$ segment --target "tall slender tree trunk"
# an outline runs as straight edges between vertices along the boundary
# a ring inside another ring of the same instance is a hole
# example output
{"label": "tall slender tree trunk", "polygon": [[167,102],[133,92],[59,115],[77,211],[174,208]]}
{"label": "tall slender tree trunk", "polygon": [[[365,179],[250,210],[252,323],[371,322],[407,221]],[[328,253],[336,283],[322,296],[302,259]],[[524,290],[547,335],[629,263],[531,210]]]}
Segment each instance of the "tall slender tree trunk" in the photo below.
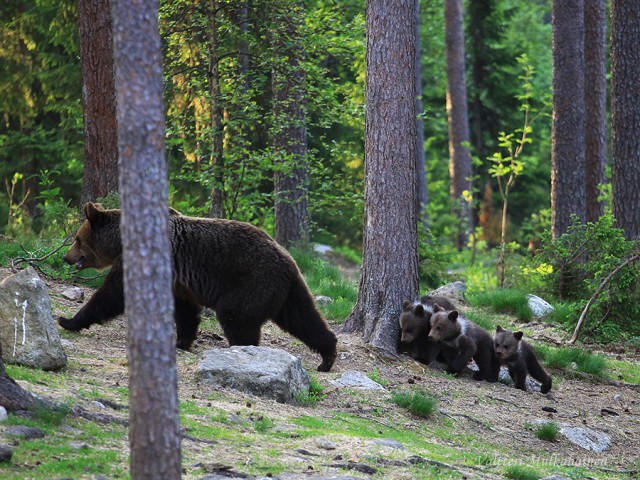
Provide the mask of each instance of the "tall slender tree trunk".
{"label": "tall slender tree trunk", "polygon": [[457,238],[457,244],[460,251],[466,245],[473,226],[470,204],[464,199],[464,191],[471,192],[472,166],[468,143],[470,139],[469,132],[467,104],[467,94],[465,68],[465,56],[462,0],[445,0],[444,4],[445,12],[445,25],[447,68],[447,97],[446,102],[449,127],[449,138],[450,176],[451,180],[450,191],[451,200],[457,215],[460,220]]}
{"label": "tall slender tree trunk", "polygon": [[428,203],[428,186],[426,172],[426,159],[424,147],[425,137],[424,130],[422,94],[423,96],[421,51],[420,47],[421,41],[420,16],[420,0],[415,0],[415,10],[416,34],[415,43],[416,47],[415,64],[416,109],[417,148],[416,153],[417,196],[418,212],[419,220],[425,228],[428,226],[428,215],[427,211]]}
{"label": "tall slender tree trunk", "polygon": [[613,195],[612,206],[617,226],[623,229],[627,239],[640,240],[640,47],[640,3],[630,0],[612,0],[611,7],[612,56],[611,61],[612,95],[612,188]]}
{"label": "tall slender tree trunk", "polygon": [[365,213],[362,269],[357,304],[345,322],[344,330],[348,332],[362,332],[365,341],[384,352],[395,354],[399,335],[398,319],[403,300],[416,298],[419,292],[417,242],[416,164],[415,59],[415,5],[405,0],[367,0],[366,15],[367,38],[366,63],[365,163]]}
{"label": "tall slender tree trunk", "polygon": [[221,98],[219,64],[218,26],[216,17],[218,13],[218,0],[208,0],[208,40],[209,62],[208,70],[209,92],[209,105],[211,120],[210,144],[211,152],[212,184],[209,214],[211,218],[222,218],[224,214],[224,175],[222,109],[219,104]]}
{"label": "tall slender tree trunk", "polygon": [[606,31],[606,0],[584,0],[585,15],[585,114],[586,170],[585,174],[586,198],[586,220],[591,223],[596,221],[604,214],[604,203],[598,200],[600,193],[599,185],[605,184],[605,169],[607,158],[607,117],[606,104],[607,90],[606,67],[607,50]]}
{"label": "tall slender tree trunk", "polygon": [[114,79],[112,24],[110,5],[110,0],[77,0],[81,65],[83,84],[82,96],[84,124],[84,166],[81,202],[93,201],[118,190],[117,124]]}
{"label": "tall slender tree trunk", "polygon": [[114,42],[118,112],[119,181],[122,201],[121,232],[123,252],[126,315],[129,323],[127,331],[130,386],[130,423],[131,479],[179,479],[181,475],[179,420],[172,284],[172,261],[169,237],[167,167],[165,161],[165,127],[161,43],[158,27],[158,0],[113,0]]}
{"label": "tall slender tree trunk", "polygon": [[585,174],[585,100],[584,35],[584,17],[583,0],[554,0],[552,12],[553,60],[553,105],[552,128],[552,171],[551,186],[552,234],[555,239],[565,233],[571,222],[571,216],[576,215],[581,221],[585,221],[586,211]]}
{"label": "tall slender tree trunk", "polygon": [[300,2],[289,0],[277,0],[274,5],[272,40],[274,55],[274,62],[272,86],[273,92],[274,126],[274,148],[278,161],[275,170],[274,182],[276,199],[275,204],[275,238],[281,245],[288,246],[299,243],[309,243],[308,185],[309,181],[305,97],[304,49],[301,44],[300,32],[303,22],[304,5]]}

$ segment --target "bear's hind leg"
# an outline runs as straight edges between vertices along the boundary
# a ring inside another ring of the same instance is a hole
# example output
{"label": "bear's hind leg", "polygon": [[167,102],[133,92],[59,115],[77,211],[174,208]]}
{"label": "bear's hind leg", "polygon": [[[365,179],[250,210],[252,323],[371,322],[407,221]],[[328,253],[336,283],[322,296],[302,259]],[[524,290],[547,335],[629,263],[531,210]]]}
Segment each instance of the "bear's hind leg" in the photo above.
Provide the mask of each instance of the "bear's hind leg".
{"label": "bear's hind leg", "polygon": [[249,319],[229,310],[217,308],[216,313],[217,318],[222,328],[230,346],[259,345],[261,332],[261,325],[263,322],[255,318]]}
{"label": "bear's hind leg", "polygon": [[176,347],[183,350],[189,350],[196,338],[200,321],[200,314],[202,310],[201,306],[179,298],[175,298],[174,319],[175,319],[177,338]]}

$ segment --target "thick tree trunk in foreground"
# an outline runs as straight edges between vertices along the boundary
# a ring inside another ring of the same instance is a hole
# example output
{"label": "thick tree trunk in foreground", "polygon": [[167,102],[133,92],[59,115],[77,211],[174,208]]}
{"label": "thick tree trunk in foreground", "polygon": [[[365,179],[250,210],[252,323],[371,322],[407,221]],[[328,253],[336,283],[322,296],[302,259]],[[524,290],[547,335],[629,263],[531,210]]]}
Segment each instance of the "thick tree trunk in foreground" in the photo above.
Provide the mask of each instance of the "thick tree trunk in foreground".
{"label": "thick tree trunk in foreground", "polygon": [[640,3],[632,0],[612,0],[611,12],[612,50],[611,68],[612,80],[612,170],[613,213],[617,226],[623,229],[626,238],[640,240],[640,47]]}
{"label": "thick tree trunk in foreground", "polygon": [[552,171],[551,186],[552,230],[553,237],[557,238],[567,231],[573,213],[583,222],[586,215],[585,173],[585,129],[584,84],[585,80],[584,55],[584,14],[582,0],[554,0],[553,5],[552,29],[553,33],[553,97],[552,135]]}
{"label": "thick tree trunk in foreground", "polygon": [[415,66],[415,3],[404,0],[368,0],[366,17],[367,31],[367,49],[365,141],[365,219],[362,269],[357,304],[343,326],[346,332],[363,332],[364,341],[385,352],[395,354],[399,337],[398,320],[403,300],[416,298],[419,294],[417,243],[416,161]]}
{"label": "thick tree trunk in foreground", "polygon": [[118,169],[116,103],[114,81],[113,46],[110,0],[77,0],[81,64],[83,84],[84,136],[84,166],[81,202],[93,201],[118,190]]}
{"label": "thick tree trunk in foreground", "polygon": [[165,159],[165,129],[161,45],[158,27],[158,0],[114,0],[113,4],[116,87],[118,103],[120,189],[122,207],[121,230],[123,249],[126,316],[129,322],[128,337],[130,388],[130,423],[131,477],[135,479],[180,479],[181,469],[174,321],[173,317],[172,264],[168,231],[168,183]]}

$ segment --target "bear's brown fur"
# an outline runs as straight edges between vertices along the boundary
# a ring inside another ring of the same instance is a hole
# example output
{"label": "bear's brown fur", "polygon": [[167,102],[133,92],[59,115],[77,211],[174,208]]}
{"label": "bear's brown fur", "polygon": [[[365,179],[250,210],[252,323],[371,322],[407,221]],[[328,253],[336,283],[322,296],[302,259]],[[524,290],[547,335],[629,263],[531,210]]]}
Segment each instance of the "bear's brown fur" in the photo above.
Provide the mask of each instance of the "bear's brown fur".
{"label": "bear's brown fur", "polygon": [[402,353],[406,353],[414,359],[420,362],[428,365],[437,358],[440,350],[439,345],[428,340],[428,335],[431,328],[431,318],[433,311],[433,305],[437,303],[448,309],[452,310],[456,308],[446,297],[425,295],[421,297],[419,301],[412,302],[408,300],[403,301],[403,310],[400,316],[399,320],[401,332],[399,351]]}
{"label": "bear's brown fur", "polygon": [[526,380],[527,372],[534,378],[541,383],[541,393],[547,393],[551,389],[552,383],[552,379],[543,368],[540,363],[532,346],[522,339],[523,335],[522,331],[514,332],[504,329],[500,326],[497,326],[494,338],[494,347],[496,356],[502,365],[507,366],[510,376],[514,380],[516,388],[526,391]]}
{"label": "bear's brown fur", "polygon": [[[174,299],[178,349],[189,349],[197,335],[202,306],[214,308],[218,320],[230,345],[255,345],[259,344],[261,327],[267,319],[273,320],[280,328],[296,337],[323,357],[318,371],[329,371],[335,361],[337,340],[316,308],[314,301],[293,258],[266,233],[250,224],[230,220],[187,217],[171,210],[169,219],[173,266]],[[104,283],[72,319],[60,318],[58,323],[66,329],[77,331],[97,323],[103,323],[124,312],[122,249],[120,233],[120,210],[105,210],[98,204],[88,203],[83,207],[86,219],[77,232],[74,243],[64,257],[65,261],[79,269],[112,267]]]}
{"label": "bear's brown fur", "polygon": [[494,353],[493,338],[486,330],[460,315],[457,310],[447,311],[436,303],[433,307],[433,314],[431,318],[431,328],[428,338],[434,342],[440,342],[443,355],[447,364],[447,371],[458,375],[462,373],[469,361],[473,358],[480,370],[472,375],[475,380],[486,380],[492,382],[497,382],[499,374],[499,363]]}

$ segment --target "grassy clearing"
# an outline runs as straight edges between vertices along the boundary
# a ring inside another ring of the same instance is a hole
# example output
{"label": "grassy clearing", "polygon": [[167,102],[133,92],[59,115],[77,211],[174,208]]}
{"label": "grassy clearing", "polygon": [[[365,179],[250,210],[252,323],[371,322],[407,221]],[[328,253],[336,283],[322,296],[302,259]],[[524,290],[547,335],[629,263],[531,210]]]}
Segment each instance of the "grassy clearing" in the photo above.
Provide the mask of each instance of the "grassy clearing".
{"label": "grassy clearing", "polygon": [[470,302],[472,306],[479,307],[488,308],[497,313],[506,313],[514,315],[518,321],[526,322],[532,320],[532,312],[528,305],[527,294],[525,291],[516,289],[499,289],[475,294],[470,296]]}
{"label": "grassy clearing", "polygon": [[539,425],[535,428],[535,434],[537,438],[547,441],[552,442],[556,441],[560,432],[560,429],[557,423],[553,422],[546,422]]}
{"label": "grassy clearing", "polygon": [[538,345],[536,348],[537,353],[548,367],[553,368],[561,369],[568,372],[576,371],[597,377],[604,377],[606,373],[605,369],[607,366],[607,359],[603,356],[599,354],[595,354],[579,348],[567,347],[563,347],[557,348],[546,345]]}
{"label": "grassy clearing", "polygon": [[391,395],[393,402],[399,406],[406,409],[413,414],[423,418],[430,418],[435,412],[437,408],[437,399],[432,395],[426,392],[421,391],[417,391],[412,393],[408,392],[397,392]]}

